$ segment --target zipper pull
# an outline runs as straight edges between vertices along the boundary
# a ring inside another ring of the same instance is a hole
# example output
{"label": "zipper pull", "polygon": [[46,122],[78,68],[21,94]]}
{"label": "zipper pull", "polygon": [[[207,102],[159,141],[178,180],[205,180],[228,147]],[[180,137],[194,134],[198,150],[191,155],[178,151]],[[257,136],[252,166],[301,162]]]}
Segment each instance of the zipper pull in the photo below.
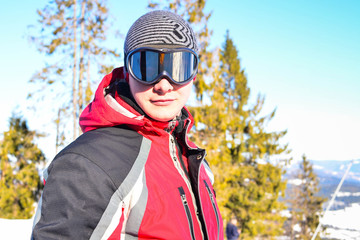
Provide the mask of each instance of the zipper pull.
{"label": "zipper pull", "polygon": [[183,193],[181,196],[182,201],[186,206],[188,204],[186,198],[186,197]]}

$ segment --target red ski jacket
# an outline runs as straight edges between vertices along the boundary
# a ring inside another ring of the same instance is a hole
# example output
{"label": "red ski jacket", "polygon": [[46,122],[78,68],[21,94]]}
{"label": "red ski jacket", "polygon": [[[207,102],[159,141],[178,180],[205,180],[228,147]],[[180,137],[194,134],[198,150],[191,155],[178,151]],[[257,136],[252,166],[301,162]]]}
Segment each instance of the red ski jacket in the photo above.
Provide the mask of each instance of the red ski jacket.
{"label": "red ski jacket", "polygon": [[185,107],[180,118],[169,122],[154,121],[145,115],[129,94],[128,84],[124,80],[123,69],[119,68],[104,77],[97,90],[93,102],[88,105],[81,115],[80,124],[84,134],[59,153],[52,162],[45,173],[46,183],[34,222],[32,239],[190,239],[223,239],[223,225],[212,185],[213,177],[208,164],[204,159],[206,152],[188,140],[187,135],[193,124],[193,118]]}

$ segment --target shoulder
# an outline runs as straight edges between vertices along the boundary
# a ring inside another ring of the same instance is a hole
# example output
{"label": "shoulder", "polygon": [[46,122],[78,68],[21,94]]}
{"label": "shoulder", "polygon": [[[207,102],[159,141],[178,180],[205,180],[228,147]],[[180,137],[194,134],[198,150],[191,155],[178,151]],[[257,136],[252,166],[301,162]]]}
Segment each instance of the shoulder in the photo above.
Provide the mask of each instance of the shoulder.
{"label": "shoulder", "polygon": [[106,128],[101,128],[87,132],[83,134],[71,144],[66,148],[71,149],[75,149],[79,150],[85,145],[89,145],[99,148],[104,147],[105,144],[109,146],[109,147],[118,146],[118,144],[123,144],[127,145],[127,143],[131,143],[135,147],[140,145],[142,139],[142,135],[133,130],[123,127],[104,127]]}
{"label": "shoulder", "polygon": [[87,132],[82,135],[72,143],[62,150],[54,159],[53,163],[58,164],[67,164],[77,166],[79,166],[82,162],[81,167],[85,169],[92,168],[99,168],[108,175],[117,185],[121,183],[139,158],[140,153],[144,156],[146,161],[147,155],[147,151],[150,147],[150,142],[140,134],[132,130],[119,127],[106,127]]}

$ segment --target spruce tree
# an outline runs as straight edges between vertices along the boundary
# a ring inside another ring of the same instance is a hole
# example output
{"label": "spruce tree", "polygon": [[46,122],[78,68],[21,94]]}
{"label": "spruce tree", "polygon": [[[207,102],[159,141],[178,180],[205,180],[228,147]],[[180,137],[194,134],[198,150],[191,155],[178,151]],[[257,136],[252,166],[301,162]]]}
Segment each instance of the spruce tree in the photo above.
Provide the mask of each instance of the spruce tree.
{"label": "spruce tree", "polygon": [[[224,219],[228,220],[233,213],[241,224],[243,239],[252,239],[256,236],[273,236],[282,234],[282,224],[284,219],[279,212],[286,207],[278,201],[278,197],[283,194],[286,186],[281,177],[285,173],[281,166],[289,159],[281,159],[278,155],[289,152],[286,145],[281,147],[279,140],[285,135],[287,131],[273,132],[267,132],[265,128],[267,124],[275,116],[275,110],[266,116],[260,116],[265,97],[259,96],[254,104],[249,103],[250,90],[247,85],[247,78],[244,71],[241,67],[236,48],[228,33],[224,46],[219,54],[208,49],[212,32],[208,28],[207,23],[212,13],[205,14],[206,1],[188,0],[174,0],[158,1],[152,0],[149,5],[150,8],[163,8],[174,11],[188,20],[198,36],[200,47],[200,67],[195,83],[196,96],[198,101],[195,105],[189,108],[195,119],[196,126],[192,130],[192,139],[207,150],[207,159],[215,175],[215,189],[217,193],[217,200]],[[217,62],[221,62],[218,67]]]}
{"label": "spruce tree", "polygon": [[34,210],[34,203],[38,201],[42,187],[37,168],[45,162],[44,155],[34,142],[34,138],[39,135],[34,131],[29,130],[26,121],[17,117],[12,117],[10,120],[10,127],[8,131],[3,133],[3,139],[0,143],[1,177],[0,180],[0,218],[7,218],[11,219],[16,218],[31,218]]}
{"label": "spruce tree", "polygon": [[[327,199],[319,195],[319,181],[317,176],[313,169],[313,166],[309,160],[303,155],[301,163],[299,164],[299,168],[295,176],[301,184],[293,187],[289,195],[289,201],[291,212],[290,224],[289,234],[292,239],[311,239],[319,223],[319,220],[323,210],[323,204]],[[293,232],[293,227],[295,224],[299,224],[301,230],[299,233]],[[319,234],[316,239],[320,239]],[[322,230],[324,231],[324,227]]]}
{"label": "spruce tree", "polygon": [[284,204],[279,201],[278,197],[284,193],[286,185],[282,177],[284,173],[282,165],[287,159],[275,161],[280,154],[288,152],[287,145],[283,146],[278,142],[286,133],[286,131],[274,132],[266,132],[266,124],[275,116],[275,110],[268,115],[260,116],[264,100],[263,96],[258,96],[256,104],[249,104],[250,90],[247,84],[247,78],[245,72],[241,67],[238,52],[227,31],[224,45],[219,53],[219,65],[218,70],[214,72],[213,78],[208,93],[211,100],[210,104],[190,108],[195,118],[196,130],[194,134],[194,140],[208,150],[207,158],[215,175],[215,188],[217,192],[217,200],[224,218],[228,221],[233,213],[240,224],[242,239],[252,239],[256,237],[268,237],[282,234],[282,226],[284,219],[279,212],[285,208]]}

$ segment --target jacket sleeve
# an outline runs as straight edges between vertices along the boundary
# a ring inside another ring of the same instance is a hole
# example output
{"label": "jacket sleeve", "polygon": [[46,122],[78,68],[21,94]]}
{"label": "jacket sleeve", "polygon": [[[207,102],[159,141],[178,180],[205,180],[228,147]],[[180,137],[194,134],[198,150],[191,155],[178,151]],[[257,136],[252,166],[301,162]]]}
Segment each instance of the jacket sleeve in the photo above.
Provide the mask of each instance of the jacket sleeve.
{"label": "jacket sleeve", "polygon": [[37,221],[34,226],[31,239],[37,240],[42,239],[89,239],[94,229],[99,221],[109,202],[111,197],[116,189],[114,184],[105,172],[101,168],[85,157],[81,155],[72,153],[66,153],[55,159],[48,169],[48,175],[42,196],[41,205],[38,206],[40,213]]}

